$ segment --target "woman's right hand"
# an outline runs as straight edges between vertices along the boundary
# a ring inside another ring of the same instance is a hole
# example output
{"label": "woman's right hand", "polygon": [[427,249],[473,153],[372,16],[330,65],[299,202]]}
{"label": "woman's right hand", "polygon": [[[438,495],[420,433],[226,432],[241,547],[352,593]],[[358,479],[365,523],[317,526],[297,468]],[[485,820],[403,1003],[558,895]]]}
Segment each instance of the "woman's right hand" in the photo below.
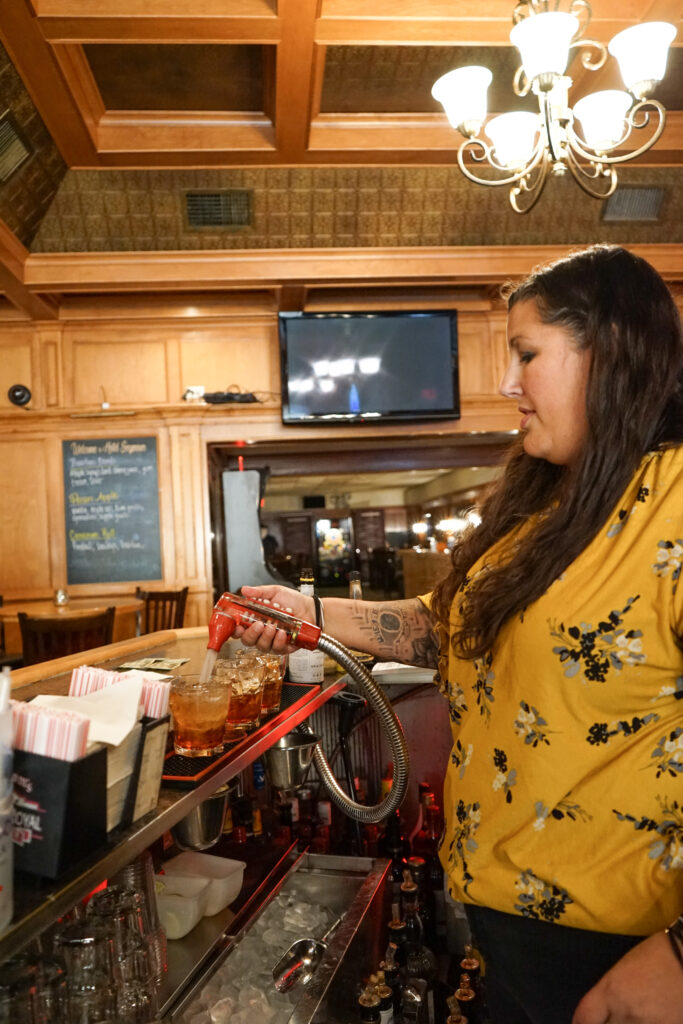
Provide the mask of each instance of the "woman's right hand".
{"label": "woman's right hand", "polygon": [[[303,595],[297,590],[276,585],[254,586],[245,585],[241,589],[242,595],[249,600],[266,601],[297,617],[315,623],[315,608],[313,598]],[[237,625],[233,637],[240,640],[246,646],[253,646],[264,652],[272,651],[278,654],[290,653],[297,648],[287,643],[287,635],[285,631],[265,622],[255,622],[247,628]]]}

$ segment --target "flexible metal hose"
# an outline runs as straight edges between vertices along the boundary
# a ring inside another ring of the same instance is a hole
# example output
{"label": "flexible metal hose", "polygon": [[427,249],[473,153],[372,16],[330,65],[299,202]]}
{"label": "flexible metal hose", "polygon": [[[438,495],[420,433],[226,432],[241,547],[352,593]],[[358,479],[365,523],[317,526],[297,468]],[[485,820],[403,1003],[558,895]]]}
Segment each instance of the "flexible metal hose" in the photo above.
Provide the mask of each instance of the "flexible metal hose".
{"label": "flexible metal hose", "polygon": [[[402,728],[389,702],[368,671],[340,642],[322,632],[317,647],[339,664],[358,684],[379,718],[390,747],[393,761],[393,783],[389,794],[378,804],[369,806],[356,803],[342,790],[332,772],[319,743],[315,746],[313,758],[319,774],[333,802],[348,816],[363,823],[375,823],[383,820],[401,805],[406,792],[409,772],[409,756]],[[299,731],[311,735],[313,730],[305,723],[298,727]]]}

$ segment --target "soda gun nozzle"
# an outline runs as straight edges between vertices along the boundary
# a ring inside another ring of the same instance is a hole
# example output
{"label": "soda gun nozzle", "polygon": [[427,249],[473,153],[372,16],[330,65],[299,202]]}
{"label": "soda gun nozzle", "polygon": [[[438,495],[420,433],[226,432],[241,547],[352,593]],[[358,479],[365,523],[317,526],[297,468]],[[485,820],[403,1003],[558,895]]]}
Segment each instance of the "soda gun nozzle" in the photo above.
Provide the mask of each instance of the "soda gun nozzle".
{"label": "soda gun nozzle", "polygon": [[314,651],[317,647],[321,632],[320,628],[313,624],[292,615],[263,601],[254,601],[226,592],[219,599],[214,607],[209,626],[209,641],[207,647],[218,652],[223,645],[232,635],[237,625],[241,625],[247,628],[251,623],[259,621],[273,624],[287,633],[289,644]]}

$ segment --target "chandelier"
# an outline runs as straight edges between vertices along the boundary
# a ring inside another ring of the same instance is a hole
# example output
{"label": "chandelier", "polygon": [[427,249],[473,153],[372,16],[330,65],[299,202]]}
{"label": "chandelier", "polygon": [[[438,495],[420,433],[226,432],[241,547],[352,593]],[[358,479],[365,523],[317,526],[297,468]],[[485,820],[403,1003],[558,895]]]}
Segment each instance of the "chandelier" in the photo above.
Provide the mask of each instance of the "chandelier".
{"label": "chandelier", "polygon": [[[539,199],[549,173],[560,176],[569,172],[585,192],[598,200],[609,197],[617,187],[616,165],[640,156],[656,143],[665,126],[666,110],[651,94],[665,73],[668,49],[677,32],[673,25],[663,22],[642,23],[619,32],[608,45],[583,37],[592,14],[588,0],[570,0],[568,12],[558,10],[561,0],[520,0],[513,12],[510,40],[520,51],[521,65],[514,76],[513,91],[522,98],[532,92],[538,98],[538,113],[519,111],[502,114],[489,120],[483,129],[490,142],[479,136],[487,115],[486,94],[493,75],[487,67],[469,66],[450,71],[435,82],[431,94],[442,104],[451,125],[465,137],[457,152],[458,165],[465,176],[477,185],[510,185],[509,200],[516,213],[527,213]],[[571,109],[568,94],[573,80],[565,74],[571,49],[588,48],[582,55],[583,68],[594,72],[605,64],[608,51],[618,62],[626,90],[609,89],[583,96]],[[621,151],[633,132],[646,130],[646,140],[636,149]],[[499,176],[482,177],[475,173],[477,163],[482,163]]]}

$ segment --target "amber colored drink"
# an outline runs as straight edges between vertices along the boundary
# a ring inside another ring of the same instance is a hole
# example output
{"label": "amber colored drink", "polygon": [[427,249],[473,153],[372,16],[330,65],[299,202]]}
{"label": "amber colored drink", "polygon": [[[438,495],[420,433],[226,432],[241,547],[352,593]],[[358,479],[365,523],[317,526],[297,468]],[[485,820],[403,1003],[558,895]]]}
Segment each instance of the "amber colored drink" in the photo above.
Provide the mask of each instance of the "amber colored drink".
{"label": "amber colored drink", "polygon": [[263,659],[266,666],[261,710],[263,714],[272,714],[280,709],[283,678],[283,660],[280,656],[272,655],[264,655]]}
{"label": "amber colored drink", "polygon": [[170,707],[173,716],[175,752],[187,756],[207,756],[222,752],[224,740],[224,726],[230,698],[230,687],[222,680],[213,678],[201,684],[197,675],[175,676],[171,684]]}
{"label": "amber colored drink", "polygon": [[260,718],[265,675],[264,666],[259,659],[250,657],[233,661],[217,662],[216,669],[219,678],[229,682],[231,693],[230,702],[225,719],[224,740],[229,741],[242,738],[246,730],[259,724]]}

